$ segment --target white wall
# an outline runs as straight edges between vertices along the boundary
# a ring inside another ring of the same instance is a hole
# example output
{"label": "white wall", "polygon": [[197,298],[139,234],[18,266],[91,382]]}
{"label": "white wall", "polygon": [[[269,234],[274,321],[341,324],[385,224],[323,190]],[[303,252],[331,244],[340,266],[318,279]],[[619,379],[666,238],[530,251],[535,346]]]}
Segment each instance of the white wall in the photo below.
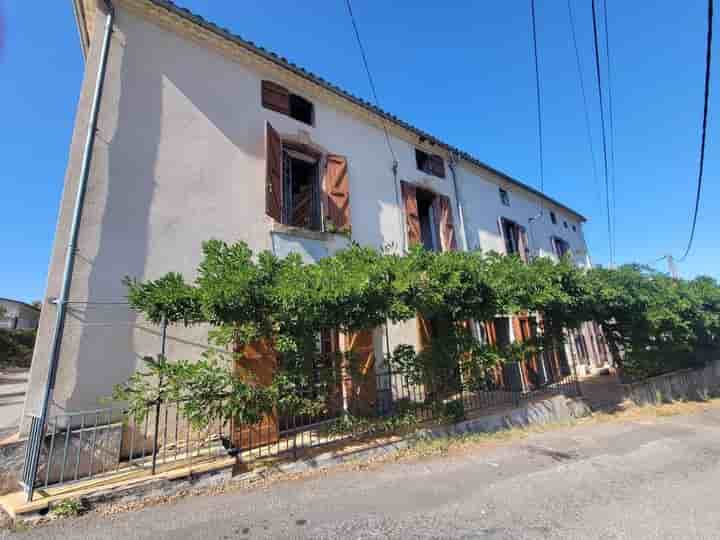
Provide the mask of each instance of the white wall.
{"label": "white wall", "polygon": [[[499,231],[498,219],[502,217],[509,219],[526,228],[532,255],[554,256],[551,240],[552,235],[566,240],[569,244],[577,264],[587,265],[587,249],[582,230],[582,224],[575,215],[508,182],[490,171],[481,171],[476,167],[468,165],[459,168],[458,173],[459,191],[464,208],[465,226],[467,233],[469,249],[479,249],[501,253],[505,253],[505,243]],[[509,193],[510,205],[506,206],[502,204],[499,194],[500,186]],[[550,211],[556,212],[557,224],[552,225]],[[567,221],[567,228],[562,224]],[[574,224],[577,230],[571,229]],[[541,205],[543,211],[540,217]]]}

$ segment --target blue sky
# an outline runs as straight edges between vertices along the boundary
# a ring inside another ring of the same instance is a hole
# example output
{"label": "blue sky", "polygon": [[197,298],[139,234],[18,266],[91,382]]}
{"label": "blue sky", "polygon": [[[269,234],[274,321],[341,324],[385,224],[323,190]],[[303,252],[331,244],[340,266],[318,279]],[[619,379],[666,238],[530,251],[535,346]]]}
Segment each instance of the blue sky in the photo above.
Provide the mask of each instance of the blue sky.
{"label": "blue sky", "polygon": [[[531,185],[538,185],[538,143],[529,2],[431,2],[356,0],[353,4],[383,108]],[[617,262],[648,262],[664,254],[682,255],[689,233],[697,171],[703,90],[706,4],[703,0],[644,2],[608,1],[614,100]],[[79,90],[84,67],[70,1],[38,3],[0,0],[5,26],[4,48],[0,52],[0,102],[4,103],[0,135],[3,187],[0,233],[3,255],[0,267],[0,296],[32,300],[42,298]],[[586,235],[594,262],[608,263],[608,254],[603,179],[594,180],[566,0],[538,1],[537,16],[543,109],[546,192],[587,216]],[[316,0],[311,3],[279,0],[271,11],[265,2],[243,2],[242,10],[230,2],[182,0],[178,3],[367,99],[370,90],[343,0]],[[714,128],[719,98],[717,69],[713,70],[705,182],[694,249],[679,271],[688,278],[701,273],[719,277],[720,252],[714,237],[720,226],[718,173],[720,169]],[[601,152],[598,102],[593,63],[590,0],[572,1],[591,119],[595,156],[600,167]]]}

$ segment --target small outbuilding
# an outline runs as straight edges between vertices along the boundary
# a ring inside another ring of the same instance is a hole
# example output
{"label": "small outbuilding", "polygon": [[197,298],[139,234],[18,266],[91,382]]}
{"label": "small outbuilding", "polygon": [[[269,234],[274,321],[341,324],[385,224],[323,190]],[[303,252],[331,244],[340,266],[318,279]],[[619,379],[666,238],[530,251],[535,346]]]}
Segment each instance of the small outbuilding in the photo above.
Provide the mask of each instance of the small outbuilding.
{"label": "small outbuilding", "polygon": [[0,328],[11,329],[37,329],[40,315],[39,308],[21,301],[0,297]]}

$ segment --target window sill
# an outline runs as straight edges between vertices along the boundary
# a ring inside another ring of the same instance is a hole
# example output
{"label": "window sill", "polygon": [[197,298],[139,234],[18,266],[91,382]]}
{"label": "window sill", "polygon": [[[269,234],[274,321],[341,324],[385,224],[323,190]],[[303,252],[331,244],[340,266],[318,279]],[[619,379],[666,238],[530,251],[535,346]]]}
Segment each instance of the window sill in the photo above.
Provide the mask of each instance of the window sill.
{"label": "window sill", "polygon": [[307,229],[300,227],[286,225],[277,222],[273,222],[271,232],[276,233],[319,241],[330,242],[334,241],[337,237],[346,237],[342,234],[325,232]]}

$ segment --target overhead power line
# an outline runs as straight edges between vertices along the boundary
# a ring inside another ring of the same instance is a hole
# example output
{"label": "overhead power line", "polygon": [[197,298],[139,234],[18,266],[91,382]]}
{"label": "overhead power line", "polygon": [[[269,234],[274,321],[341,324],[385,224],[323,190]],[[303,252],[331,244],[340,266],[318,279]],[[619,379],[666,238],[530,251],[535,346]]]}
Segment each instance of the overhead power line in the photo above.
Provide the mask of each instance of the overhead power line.
{"label": "overhead power line", "polygon": [[610,267],[614,266],[614,248],[611,219],[610,206],[610,195],[608,169],[608,164],[607,145],[605,128],[603,96],[601,78],[598,40],[597,21],[595,0],[591,1],[594,43],[594,50],[597,82],[600,104],[601,127],[603,154],[605,183],[607,214],[607,222],[610,262]]}
{"label": "overhead power line", "polygon": [[697,219],[701,197],[702,183],[703,179],[707,124],[709,101],[711,62],[712,40],[713,14],[713,0],[708,0],[708,26],[706,44],[706,62],[705,77],[703,118],[700,151],[700,158],[694,211],[690,236],[685,252],[678,262],[684,261],[689,254],[692,247],[696,231]]}
{"label": "overhead power line", "polygon": [[608,116],[610,159],[610,175],[612,208],[612,214],[613,256],[614,257],[616,248],[617,236],[617,208],[616,187],[615,148],[614,119],[612,93],[612,73],[610,55],[610,46],[608,25],[607,6],[608,0],[603,0],[603,13],[605,36],[606,52],[607,84],[608,106]]}
{"label": "overhead power line", "polygon": [[580,87],[582,97],[586,131],[591,159],[592,164],[593,178],[596,190],[598,201],[601,205],[601,200],[600,187],[595,153],[594,149],[587,97],[584,82],[582,64],[578,45],[573,12],[572,7],[572,0],[567,2],[572,39],[574,47]]}
{"label": "overhead power line", "polygon": [[[539,163],[540,185],[540,192],[544,194],[544,170],[543,147],[542,113],[541,104],[541,91],[539,71],[538,53],[535,8],[535,0],[531,0],[531,11],[532,27],[533,45],[535,72],[537,109],[539,145]],[[542,205],[541,210],[542,213]]]}
{"label": "overhead power line", "polygon": [[[351,4],[351,0],[346,0],[346,4],[353,28],[357,43],[361,53],[363,63],[368,79],[377,109],[381,109],[380,103],[374,80],[372,76],[364,47],[360,35],[359,31],[353,12]],[[398,162],[391,143],[385,120],[382,120],[382,125],[387,145],[393,160],[394,165]]]}

